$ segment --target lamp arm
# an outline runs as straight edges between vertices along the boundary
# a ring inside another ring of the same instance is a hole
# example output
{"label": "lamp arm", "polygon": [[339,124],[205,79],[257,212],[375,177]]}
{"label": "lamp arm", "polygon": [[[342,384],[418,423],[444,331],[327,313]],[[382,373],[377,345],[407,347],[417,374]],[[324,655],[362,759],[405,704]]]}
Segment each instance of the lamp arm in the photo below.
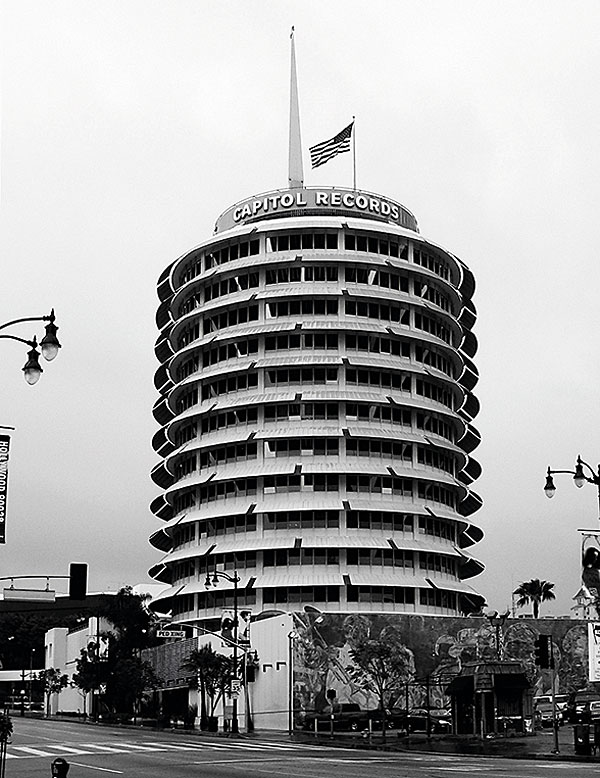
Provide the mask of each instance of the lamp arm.
{"label": "lamp arm", "polygon": [[36,341],[28,340],[14,335],[8,334],[0,335],[0,339],[11,339],[25,344],[32,348],[36,348],[38,344]]}
{"label": "lamp arm", "polygon": [[584,476],[588,482],[598,485],[598,474],[594,470],[590,464],[583,460],[579,456],[578,462],[583,465],[589,470],[593,477]]}
{"label": "lamp arm", "polygon": [[16,324],[27,322],[36,321],[54,321],[54,315],[50,313],[50,315],[38,317],[25,317],[13,320],[0,325],[0,330],[2,330]]}

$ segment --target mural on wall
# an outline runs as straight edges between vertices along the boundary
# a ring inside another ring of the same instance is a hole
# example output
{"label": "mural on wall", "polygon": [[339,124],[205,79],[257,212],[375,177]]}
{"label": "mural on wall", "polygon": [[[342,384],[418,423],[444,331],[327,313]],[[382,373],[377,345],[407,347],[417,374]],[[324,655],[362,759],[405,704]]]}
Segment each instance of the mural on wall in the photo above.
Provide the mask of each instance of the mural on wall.
{"label": "mural on wall", "polygon": [[539,669],[534,662],[534,642],[540,633],[551,635],[556,669],[556,693],[570,693],[587,685],[587,622],[571,620],[509,619],[500,627],[494,627],[486,617],[467,618],[410,616],[391,614],[351,615],[310,613],[294,613],[296,637],[293,642],[294,660],[294,679],[293,702],[296,724],[301,727],[305,714],[324,711],[328,705],[327,690],[335,690],[337,703],[356,703],[364,710],[378,708],[379,700],[376,694],[358,686],[352,679],[349,669],[353,664],[352,649],[366,639],[377,639],[392,631],[409,655],[406,676],[387,702],[389,707],[410,708],[429,706],[442,708],[450,704],[444,690],[467,662],[497,659],[499,650],[504,659],[520,660],[535,695],[547,694],[551,691],[552,671]]}

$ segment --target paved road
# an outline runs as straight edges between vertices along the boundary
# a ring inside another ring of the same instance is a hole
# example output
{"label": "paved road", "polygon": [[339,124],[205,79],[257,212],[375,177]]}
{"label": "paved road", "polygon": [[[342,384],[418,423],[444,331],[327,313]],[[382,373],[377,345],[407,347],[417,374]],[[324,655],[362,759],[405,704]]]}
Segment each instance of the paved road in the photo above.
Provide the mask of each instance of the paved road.
{"label": "paved road", "polygon": [[51,775],[51,762],[60,755],[71,764],[68,778],[86,778],[123,775],[129,778],[252,778],[282,778],[451,778],[455,776],[490,778],[546,778],[557,773],[564,778],[600,776],[600,765],[538,762],[427,754],[381,753],[290,743],[284,736],[281,742],[272,739],[226,738],[213,736],[102,727],[72,723],[18,718],[14,720],[15,732],[8,750],[6,778],[34,778]]}

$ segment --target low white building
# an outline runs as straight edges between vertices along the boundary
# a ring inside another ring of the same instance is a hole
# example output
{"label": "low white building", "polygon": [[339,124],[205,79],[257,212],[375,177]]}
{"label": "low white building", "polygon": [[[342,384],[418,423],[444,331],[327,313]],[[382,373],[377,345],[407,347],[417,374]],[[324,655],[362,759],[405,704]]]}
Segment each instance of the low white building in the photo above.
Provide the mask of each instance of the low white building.
{"label": "low white building", "polygon": [[96,643],[97,636],[110,631],[110,626],[104,619],[93,617],[82,620],[80,628],[75,630],[62,627],[54,628],[45,633],[45,669],[54,668],[69,676],[70,684],[60,692],[51,696],[50,705],[50,713],[55,714],[61,712],[73,714],[85,715],[91,711],[92,701],[92,693],[86,694],[71,681],[77,670],[77,661],[80,657],[82,649],[87,648],[90,643]]}

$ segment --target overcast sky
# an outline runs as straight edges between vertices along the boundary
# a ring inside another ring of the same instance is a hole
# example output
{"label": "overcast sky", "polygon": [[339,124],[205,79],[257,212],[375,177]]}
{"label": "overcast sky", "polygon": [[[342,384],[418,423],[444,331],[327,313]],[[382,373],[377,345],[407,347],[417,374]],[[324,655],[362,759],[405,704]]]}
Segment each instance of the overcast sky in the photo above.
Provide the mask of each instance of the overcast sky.
{"label": "overcast sky", "polygon": [[[512,588],[534,576],[556,583],[557,601],[541,613],[567,614],[579,585],[580,528],[598,528],[598,496],[592,484],[577,491],[568,475],[556,477],[557,493],[551,502],[542,493],[546,468],[571,469],[578,453],[595,468],[600,457],[599,349],[600,164],[600,4],[595,0],[484,1],[371,0],[367,2],[152,0],[4,0],[2,24],[1,249],[0,322],[55,309],[63,348],[33,388],[23,381],[24,346],[1,341],[0,424],[13,425],[6,546],[0,547],[1,575],[66,575],[69,561],[89,562],[92,590],[148,581],[146,570],[161,557],[146,540],[160,524],[147,507],[158,491],[148,473],[158,460],[152,450],[156,324],[156,280],[168,263],[211,235],[216,216],[239,199],[287,185],[289,31],[295,25],[306,185],[352,185],[351,154],[342,155],[311,173],[307,147],[334,135],[356,115],[357,187],[398,199],[417,216],[422,234],[458,255],[475,272],[480,413],[475,422],[484,441],[475,454],[484,468],[476,487],[485,505],[474,518],[486,535],[474,551],[487,570],[472,582],[495,610],[509,608]],[[29,339],[44,329],[28,324],[13,332]]]}

